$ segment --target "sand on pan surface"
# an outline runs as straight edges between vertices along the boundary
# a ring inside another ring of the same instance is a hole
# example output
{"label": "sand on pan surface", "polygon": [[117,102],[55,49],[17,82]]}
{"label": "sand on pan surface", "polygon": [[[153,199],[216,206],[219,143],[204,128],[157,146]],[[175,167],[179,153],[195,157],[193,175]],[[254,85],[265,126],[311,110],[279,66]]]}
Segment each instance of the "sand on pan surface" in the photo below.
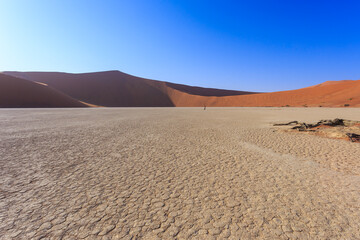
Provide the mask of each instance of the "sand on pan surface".
{"label": "sand on pan surface", "polygon": [[209,108],[205,111],[199,108],[94,108],[90,109],[0,109],[0,239],[122,239],[272,239],[360,239],[360,164],[359,160],[360,150],[358,143],[329,139],[311,135],[291,134],[274,130],[271,124],[296,119],[303,122],[339,118],[360,120],[360,111],[353,109],[301,108]]}

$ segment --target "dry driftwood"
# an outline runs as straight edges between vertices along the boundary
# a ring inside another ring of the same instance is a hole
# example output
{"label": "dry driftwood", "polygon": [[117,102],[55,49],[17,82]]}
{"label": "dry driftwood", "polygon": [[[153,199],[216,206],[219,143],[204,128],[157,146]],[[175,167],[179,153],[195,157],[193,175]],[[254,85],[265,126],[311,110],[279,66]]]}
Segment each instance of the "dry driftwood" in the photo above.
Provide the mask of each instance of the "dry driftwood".
{"label": "dry driftwood", "polygon": [[283,126],[295,124],[298,124],[298,121],[290,121],[292,122],[284,123],[274,124],[274,126]]}
{"label": "dry driftwood", "polygon": [[359,134],[351,133],[347,133],[346,135],[348,136],[351,142],[360,142],[360,135]]}
{"label": "dry driftwood", "polygon": [[[347,127],[351,126],[355,124],[359,124],[360,122],[359,121],[355,121],[347,120],[337,118],[333,120],[321,120],[315,124],[308,124],[303,122],[293,121],[286,123],[273,124],[275,125],[273,126],[279,126],[296,125],[291,128],[292,129],[300,131],[315,132],[316,130],[312,129],[321,126],[329,126],[333,127],[342,126]],[[360,135],[355,133],[346,133],[346,136],[350,138],[348,139],[353,142],[360,142]]]}

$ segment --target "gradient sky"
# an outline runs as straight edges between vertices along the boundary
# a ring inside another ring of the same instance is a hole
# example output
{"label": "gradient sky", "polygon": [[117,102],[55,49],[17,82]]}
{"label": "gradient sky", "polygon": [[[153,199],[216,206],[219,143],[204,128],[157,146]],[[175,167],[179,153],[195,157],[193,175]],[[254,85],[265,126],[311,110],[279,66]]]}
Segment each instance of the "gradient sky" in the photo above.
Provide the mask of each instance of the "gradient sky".
{"label": "gradient sky", "polygon": [[294,89],[317,84],[327,80],[360,79],[360,1],[318,1],[292,0],[280,1],[272,0],[264,1],[158,0],[0,0],[0,71],[14,70],[21,71],[44,71],[89,72],[109,70],[118,70],[138,76],[178,83],[208,87],[254,91],[272,91]]}

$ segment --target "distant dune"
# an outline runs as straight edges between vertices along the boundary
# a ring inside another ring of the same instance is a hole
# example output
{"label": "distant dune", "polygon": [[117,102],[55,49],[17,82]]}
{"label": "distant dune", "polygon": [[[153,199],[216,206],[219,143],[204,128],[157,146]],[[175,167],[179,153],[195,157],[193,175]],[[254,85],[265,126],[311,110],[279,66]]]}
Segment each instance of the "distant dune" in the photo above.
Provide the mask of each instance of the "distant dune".
{"label": "distant dune", "polygon": [[196,87],[178,84],[176,84],[167,82],[165,83],[168,88],[177,90],[181,92],[187,93],[192,95],[211,96],[218,96],[216,97],[225,96],[231,96],[242,95],[255,94],[255,92],[238,91],[234,90],[227,90],[210,88]]}
{"label": "distant dune", "polygon": [[87,105],[60,92],[50,87],[46,86],[46,84],[33,82],[26,80],[10,76],[4,74],[0,74],[0,107],[10,107],[8,108],[17,107],[71,107],[87,107]]}
{"label": "distant dune", "polygon": [[74,99],[99,106],[115,107],[197,107],[205,105],[211,107],[231,107],[282,106],[291,106],[300,107],[304,106],[315,107],[341,107],[345,106],[356,107],[360,107],[360,80],[354,81],[350,80],[338,81],[331,81],[302,89],[287,91],[267,93],[259,93],[240,91],[216,89],[196,87],[147,79],[134,76],[118,71],[108,71],[106,72],[100,72],[79,74],[75,74],[52,72],[3,72],[5,74],[32,81],[45,84],[69,96]]}

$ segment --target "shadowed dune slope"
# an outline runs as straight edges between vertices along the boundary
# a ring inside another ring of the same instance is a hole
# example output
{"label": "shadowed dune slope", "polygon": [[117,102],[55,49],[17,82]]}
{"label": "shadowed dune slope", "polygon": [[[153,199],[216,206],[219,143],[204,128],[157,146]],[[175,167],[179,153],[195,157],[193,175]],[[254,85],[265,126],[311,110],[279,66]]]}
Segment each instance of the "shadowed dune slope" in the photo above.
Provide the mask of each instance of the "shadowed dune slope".
{"label": "shadowed dune slope", "polygon": [[149,107],[168,107],[175,106],[168,94],[175,90],[180,94],[184,93],[184,96],[200,95],[201,96],[225,96],[253,94],[250,92],[216,89],[196,87],[153,80],[138,77],[117,71],[108,71],[106,72],[101,72],[78,74],[73,74],[53,72],[3,72],[6,74],[22,78],[33,81],[44,83],[65,93],[74,98],[90,103],[103,106],[118,107],[136,107],[140,106]]}
{"label": "shadowed dune slope", "polygon": [[6,74],[46,84],[76,99],[89,103],[102,106],[117,107],[168,107],[172,106],[181,107],[196,107],[205,105],[211,107],[226,107],[247,106],[251,107],[262,106],[303,106],[316,107],[320,106],[327,107],[339,107],[347,105],[351,107],[360,107],[360,80],[354,81],[350,80],[338,81],[331,81],[302,89],[278,92],[266,93],[258,93],[195,87],[141,78],[117,71],[109,71],[107,72],[102,72],[79,74],[74,74],[50,72],[4,72]]}
{"label": "shadowed dune slope", "polygon": [[155,86],[148,80],[136,77],[117,71],[109,71],[107,72],[100,72],[79,74],[75,74],[52,72],[4,72],[7,74],[38,82],[44,83],[72,97],[85,102],[97,105],[111,107],[167,107],[174,106],[170,98],[165,93]]}
{"label": "shadowed dune slope", "polygon": [[0,107],[87,107],[87,105],[62,93],[43,84],[30,81],[10,76],[4,74],[0,74]]}

